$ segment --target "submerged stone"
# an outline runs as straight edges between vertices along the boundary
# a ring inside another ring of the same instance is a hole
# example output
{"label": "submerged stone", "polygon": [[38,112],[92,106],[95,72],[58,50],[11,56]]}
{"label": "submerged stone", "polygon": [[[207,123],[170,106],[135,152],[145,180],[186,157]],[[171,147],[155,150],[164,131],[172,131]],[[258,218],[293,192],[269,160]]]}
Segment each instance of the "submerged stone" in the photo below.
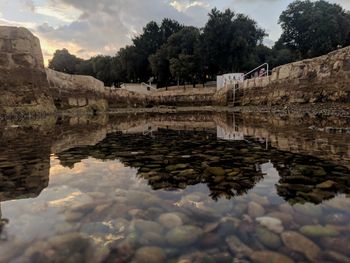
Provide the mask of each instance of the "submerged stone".
{"label": "submerged stone", "polygon": [[208,167],[206,170],[208,173],[216,176],[220,177],[225,175],[225,170],[221,167]]}
{"label": "submerged stone", "polygon": [[160,215],[160,216],[158,220],[165,228],[169,228],[170,229],[183,225],[183,222],[180,216],[174,213],[167,213]]}
{"label": "submerged stone", "polygon": [[166,170],[171,172],[174,171],[181,170],[186,168],[189,166],[186,164],[178,164],[174,165],[170,165],[166,167]]}
{"label": "submerged stone", "polygon": [[300,253],[306,256],[309,260],[313,262],[316,261],[321,251],[319,247],[312,241],[299,233],[291,231],[287,231],[287,232],[282,233],[281,238],[282,236],[282,240],[286,247],[290,249]]}
{"label": "submerged stone", "polygon": [[254,263],[268,263],[266,262],[273,263],[294,263],[294,261],[290,258],[280,253],[269,251],[254,251],[250,256]]}
{"label": "submerged stone", "polygon": [[273,217],[258,217],[260,218],[256,218],[256,221],[260,223],[261,225],[265,227],[271,231],[272,231],[276,233],[282,233],[284,229],[282,224],[281,220]]}
{"label": "submerged stone", "polygon": [[253,251],[253,250],[240,240],[240,239],[233,235],[230,236],[226,238],[226,243],[228,246],[231,253],[236,256],[250,256]]}
{"label": "submerged stone", "polygon": [[259,204],[255,202],[249,202],[248,207],[248,214],[253,218],[255,218],[263,216],[265,213],[265,209]]}
{"label": "submerged stone", "polygon": [[268,248],[273,249],[278,249],[282,244],[280,237],[276,234],[263,227],[257,227],[256,230],[256,234],[258,239],[262,244]]}
{"label": "submerged stone", "polygon": [[134,262],[141,263],[161,263],[165,262],[166,258],[166,254],[163,249],[162,249],[158,247],[143,247],[137,250],[134,258]]}
{"label": "submerged stone", "polygon": [[202,236],[203,232],[200,228],[194,226],[186,225],[185,226],[181,226],[177,227],[170,231],[166,234],[166,239],[169,245],[177,247],[184,247],[192,245],[197,242],[200,237]]}
{"label": "submerged stone", "polygon": [[312,225],[305,225],[307,226],[303,226],[300,230],[300,232],[307,236],[312,237],[330,237],[337,236],[341,233],[334,228],[330,226]]}

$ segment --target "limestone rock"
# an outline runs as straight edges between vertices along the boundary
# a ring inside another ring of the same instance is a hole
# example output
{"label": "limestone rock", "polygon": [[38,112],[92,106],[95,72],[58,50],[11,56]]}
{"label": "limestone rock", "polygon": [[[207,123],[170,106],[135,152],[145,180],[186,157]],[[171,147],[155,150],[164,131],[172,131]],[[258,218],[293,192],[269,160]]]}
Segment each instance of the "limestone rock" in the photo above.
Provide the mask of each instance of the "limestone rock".
{"label": "limestone rock", "polygon": [[44,68],[43,57],[41,50],[39,39],[33,35],[30,31],[24,28],[0,26],[0,115],[38,115],[54,113],[56,109],[49,91],[49,87]]}
{"label": "limestone rock", "polygon": [[266,251],[256,251],[251,254],[251,259],[256,263],[264,263],[268,262],[273,263],[293,263],[294,261],[290,258],[282,254],[276,252]]}
{"label": "limestone rock", "polygon": [[321,251],[320,249],[314,242],[300,234],[296,232],[290,231],[286,232],[283,232],[281,236],[284,243],[286,247],[290,248],[292,250],[296,251],[305,255],[309,260],[314,262],[318,257]]}

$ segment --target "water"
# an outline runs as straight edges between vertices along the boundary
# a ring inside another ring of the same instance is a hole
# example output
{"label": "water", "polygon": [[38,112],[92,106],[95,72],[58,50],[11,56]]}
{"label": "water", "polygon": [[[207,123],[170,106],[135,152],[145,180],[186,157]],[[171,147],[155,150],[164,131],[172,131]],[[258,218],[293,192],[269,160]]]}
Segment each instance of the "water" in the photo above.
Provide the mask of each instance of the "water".
{"label": "water", "polygon": [[0,262],[252,262],[350,262],[350,120],[346,118],[319,118],[308,116],[279,116],[250,114],[236,115],[225,113],[188,114],[116,115],[92,117],[63,117],[34,121],[1,123],[0,156],[0,195],[1,207]]}

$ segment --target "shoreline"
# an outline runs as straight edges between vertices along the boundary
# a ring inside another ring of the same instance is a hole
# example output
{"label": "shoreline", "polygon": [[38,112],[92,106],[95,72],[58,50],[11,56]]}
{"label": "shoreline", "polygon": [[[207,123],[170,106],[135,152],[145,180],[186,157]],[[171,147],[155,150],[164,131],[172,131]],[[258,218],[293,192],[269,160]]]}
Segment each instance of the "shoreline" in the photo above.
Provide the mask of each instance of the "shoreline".
{"label": "shoreline", "polygon": [[122,114],[153,114],[151,113],[164,114],[191,113],[207,113],[218,112],[241,113],[260,113],[284,115],[292,114],[305,115],[313,115],[321,117],[324,116],[345,117],[350,118],[350,103],[319,103],[317,104],[292,104],[284,106],[279,105],[273,106],[262,105],[258,106],[239,106],[235,107],[219,106],[201,106],[187,107],[163,106],[148,108],[115,108],[105,112],[99,112],[95,114],[88,112],[57,111],[56,113],[50,114],[16,115],[4,115],[0,116],[0,121],[13,120],[40,119],[55,116],[97,116],[107,114],[115,115]]}

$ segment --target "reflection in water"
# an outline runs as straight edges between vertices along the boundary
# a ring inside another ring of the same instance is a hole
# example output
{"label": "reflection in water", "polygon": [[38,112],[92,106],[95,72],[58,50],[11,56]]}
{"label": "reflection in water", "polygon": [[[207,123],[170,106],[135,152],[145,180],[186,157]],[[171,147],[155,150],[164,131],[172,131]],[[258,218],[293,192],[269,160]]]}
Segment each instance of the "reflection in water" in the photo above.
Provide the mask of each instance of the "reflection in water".
{"label": "reflection in water", "polygon": [[[336,133],[347,131],[348,119],[317,120],[312,117],[305,118],[304,123],[297,122],[294,116],[212,114],[197,114],[101,116],[97,117],[61,118],[46,123],[4,124],[0,140],[0,199],[3,219],[0,223],[0,262],[180,262],[233,262],[282,262],[350,262],[350,245],[349,156],[349,133]],[[324,127],[315,127],[314,122]],[[329,125],[340,129],[329,129]]]}
{"label": "reflection in water", "polygon": [[235,196],[244,194],[263,178],[261,171],[255,166],[271,162],[275,164],[280,176],[280,180],[277,186],[278,194],[291,203],[303,203],[307,202],[318,203],[332,198],[341,193],[350,194],[350,184],[348,180],[349,170],[342,166],[337,166],[314,157],[287,153],[272,148],[267,151],[264,144],[257,143],[253,140],[232,142],[218,141],[214,132],[200,132],[160,130],[153,136],[141,136],[137,134],[110,134],[101,142],[93,146],[80,147],[71,149],[58,154],[61,164],[68,167],[74,167],[74,164],[91,156],[97,159],[106,160],[120,160],[127,166],[138,168],[138,176],[147,180],[154,190],[163,189],[171,190],[176,189],[185,189],[188,185],[206,184],[210,190],[210,196],[215,200],[221,197],[231,198]]}

